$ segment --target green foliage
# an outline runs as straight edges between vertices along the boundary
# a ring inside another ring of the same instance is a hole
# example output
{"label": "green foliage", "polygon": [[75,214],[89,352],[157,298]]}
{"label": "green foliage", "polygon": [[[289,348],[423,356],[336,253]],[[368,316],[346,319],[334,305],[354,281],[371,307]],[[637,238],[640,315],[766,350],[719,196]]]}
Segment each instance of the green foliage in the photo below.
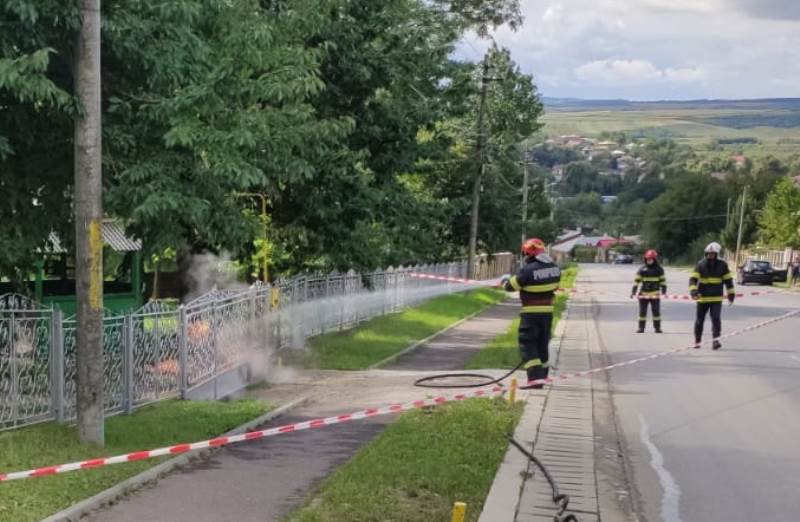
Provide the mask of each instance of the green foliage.
{"label": "green foliage", "polygon": [[727,195],[721,183],[707,176],[686,173],[680,176],[670,184],[668,190],[650,204],[647,211],[645,225],[645,236],[649,244],[655,246],[666,258],[675,259],[687,256],[687,245],[706,233],[719,231],[724,224],[726,209]]}
{"label": "green foliage", "polygon": [[594,192],[583,193],[571,198],[561,200],[555,210],[554,217],[554,224],[561,229],[572,229],[584,226],[597,227],[602,219],[603,205],[600,195]]}
{"label": "green foliage", "polygon": [[[227,250],[251,274],[266,254],[278,273],[397,265],[464,255],[470,182],[476,171],[474,148],[478,83],[476,65],[452,61],[455,45],[469,29],[482,34],[504,23],[516,28],[521,21],[518,1],[422,0],[302,0],[264,3],[257,0],[111,0],[103,3],[103,145],[106,212],[124,221],[130,233],[143,239],[147,257],[172,250],[180,267],[191,252]],[[72,99],[71,51],[80,19],[76,1],[14,0],[0,9],[0,186],[6,198],[0,212],[0,274],[24,279],[54,230],[67,248],[72,244],[72,121],[80,109]],[[488,102],[489,173],[486,189],[494,203],[487,205],[481,243],[485,249],[517,247],[520,193],[508,191],[504,184],[521,185],[520,152],[514,147],[537,129],[541,108],[532,78],[521,73],[506,50],[494,48],[489,55],[493,76]],[[530,225],[544,229],[548,210],[539,184],[533,183]],[[259,202],[240,193],[259,193],[268,200],[269,238],[263,244]]]}
{"label": "green foliage", "polygon": [[776,185],[767,198],[765,206],[758,221],[761,228],[761,237],[767,245],[778,248],[783,248],[787,247],[800,248],[800,189],[789,178],[783,178]]}

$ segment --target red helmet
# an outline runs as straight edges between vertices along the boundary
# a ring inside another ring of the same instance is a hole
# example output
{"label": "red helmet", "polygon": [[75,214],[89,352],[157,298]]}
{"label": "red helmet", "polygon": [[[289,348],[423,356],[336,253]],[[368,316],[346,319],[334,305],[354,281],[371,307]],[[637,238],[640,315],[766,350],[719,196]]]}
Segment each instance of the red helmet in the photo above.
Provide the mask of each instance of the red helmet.
{"label": "red helmet", "polygon": [[658,252],[652,249],[650,249],[645,252],[644,257],[646,259],[651,259],[656,260],[658,256]]}
{"label": "red helmet", "polygon": [[521,250],[524,255],[530,257],[536,256],[545,252],[545,243],[541,239],[537,238],[530,238],[523,243]]}

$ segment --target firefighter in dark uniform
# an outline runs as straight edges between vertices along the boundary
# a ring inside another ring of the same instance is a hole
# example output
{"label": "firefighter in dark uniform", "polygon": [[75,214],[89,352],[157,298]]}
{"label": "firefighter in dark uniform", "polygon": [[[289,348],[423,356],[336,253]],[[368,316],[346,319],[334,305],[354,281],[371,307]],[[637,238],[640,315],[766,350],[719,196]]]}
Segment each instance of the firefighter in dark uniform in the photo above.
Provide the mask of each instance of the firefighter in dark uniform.
{"label": "firefighter in dark uniform", "polygon": [[695,348],[700,348],[704,328],[705,316],[710,313],[712,323],[713,349],[717,350],[722,347],[719,339],[721,332],[721,310],[724,297],[724,289],[727,288],[727,300],[733,305],[735,298],[735,292],[733,278],[726,262],[720,258],[721,246],[715,241],[706,246],[704,259],[699,262],[691,276],[689,289],[692,297],[697,303],[696,320],[694,329],[695,337]]}
{"label": "firefighter in dark uniform", "polygon": [[527,374],[528,383],[520,388],[525,389],[541,389],[544,383],[534,383],[538,380],[547,378],[549,371],[549,348],[556,290],[560,287],[561,271],[546,252],[544,242],[536,237],[528,240],[522,246],[522,252],[526,260],[515,277],[504,277],[502,283],[507,291],[519,291],[522,304],[518,340],[521,358]]}
{"label": "firefighter in dark uniform", "polygon": [[651,249],[646,251],[644,258],[645,264],[637,271],[631,297],[639,297],[639,308],[638,333],[644,333],[647,319],[648,304],[651,308],[654,328],[656,333],[661,333],[660,296],[667,293],[665,273],[657,259],[658,253]]}

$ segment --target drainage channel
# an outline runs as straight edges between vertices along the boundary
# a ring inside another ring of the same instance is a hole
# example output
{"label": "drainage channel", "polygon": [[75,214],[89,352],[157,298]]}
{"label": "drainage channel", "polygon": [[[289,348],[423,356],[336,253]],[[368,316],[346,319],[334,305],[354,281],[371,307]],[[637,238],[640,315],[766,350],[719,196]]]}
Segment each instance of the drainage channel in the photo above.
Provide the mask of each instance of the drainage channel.
{"label": "drainage channel", "polygon": [[[548,392],[544,411],[534,448],[534,454],[544,463],[559,486],[560,492],[569,495],[570,499],[568,512],[576,515],[580,522],[599,522],[596,476],[594,468],[594,440],[591,381],[585,380],[567,384],[555,384]],[[589,367],[588,336],[586,329],[589,318],[589,303],[577,299],[572,304],[559,351],[557,366],[561,372],[577,371]],[[528,467],[530,479],[524,484],[516,522],[537,522],[552,521],[555,514],[550,486],[533,465]]]}

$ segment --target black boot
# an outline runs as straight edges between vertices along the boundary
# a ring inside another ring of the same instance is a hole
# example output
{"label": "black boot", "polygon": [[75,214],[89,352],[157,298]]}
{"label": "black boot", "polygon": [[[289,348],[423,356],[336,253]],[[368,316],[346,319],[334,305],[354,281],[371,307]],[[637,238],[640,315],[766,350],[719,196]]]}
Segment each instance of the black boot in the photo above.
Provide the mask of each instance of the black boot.
{"label": "black boot", "polygon": [[654,324],[655,333],[663,333],[661,327],[661,322],[660,320],[656,320],[655,319]]}
{"label": "black boot", "polygon": [[702,339],[697,339],[696,337],[694,348],[696,349],[700,349],[701,347]]}
{"label": "black boot", "polygon": [[537,382],[536,381],[546,378],[547,374],[547,369],[541,366],[536,366],[527,369],[527,373],[528,381],[526,384],[519,387],[521,389],[542,389],[545,383]]}
{"label": "black boot", "polygon": [[644,333],[645,331],[646,322],[644,321],[640,321],[639,320],[637,333]]}
{"label": "black boot", "polygon": [[714,340],[712,344],[712,349],[715,350],[719,350],[722,346],[720,341],[718,340]]}

